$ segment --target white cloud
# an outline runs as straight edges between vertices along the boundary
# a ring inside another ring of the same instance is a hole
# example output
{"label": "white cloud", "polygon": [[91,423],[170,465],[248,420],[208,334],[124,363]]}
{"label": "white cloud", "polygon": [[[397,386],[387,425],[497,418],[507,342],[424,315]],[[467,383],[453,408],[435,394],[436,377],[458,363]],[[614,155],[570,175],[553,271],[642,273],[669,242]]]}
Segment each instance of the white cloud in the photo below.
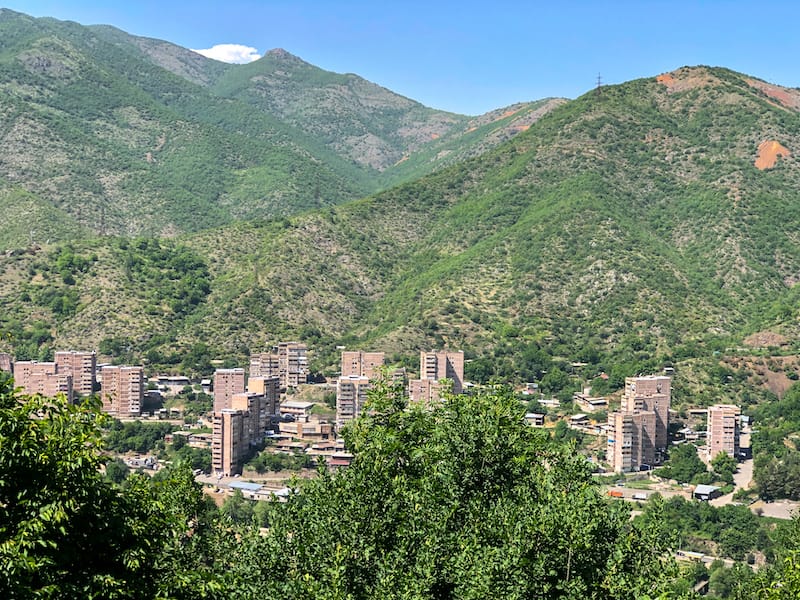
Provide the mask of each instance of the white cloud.
{"label": "white cloud", "polygon": [[261,54],[259,54],[256,48],[238,44],[217,44],[210,48],[206,49],[195,49],[193,51],[209,58],[228,63],[241,64],[252,62],[261,58]]}

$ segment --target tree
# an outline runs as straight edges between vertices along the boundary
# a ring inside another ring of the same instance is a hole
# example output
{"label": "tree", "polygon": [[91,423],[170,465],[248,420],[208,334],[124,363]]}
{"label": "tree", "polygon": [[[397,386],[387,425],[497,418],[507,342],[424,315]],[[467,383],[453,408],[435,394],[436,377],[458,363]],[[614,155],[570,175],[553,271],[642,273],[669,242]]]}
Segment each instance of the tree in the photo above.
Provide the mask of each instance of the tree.
{"label": "tree", "polygon": [[736,471],[738,466],[736,459],[735,459],[725,452],[720,452],[712,459],[711,464],[712,468],[722,482],[723,481],[729,484],[733,483],[733,475]]}
{"label": "tree", "polygon": [[36,396],[16,396],[9,378],[0,372],[0,596],[7,598],[199,598],[218,588],[217,577],[208,567],[210,557],[207,510],[201,491],[187,469],[170,472],[161,483],[144,476],[132,475],[123,488],[109,483],[99,471],[103,463],[101,425],[105,419],[95,401],[72,406],[62,397],[51,400]]}
{"label": "tree", "polygon": [[[481,598],[485,597],[612,598],[642,598],[663,591],[668,569],[659,564],[669,539],[661,527],[632,525],[624,503],[609,503],[592,480],[586,461],[574,453],[570,447],[525,424],[521,406],[508,389],[473,397],[449,396],[443,403],[408,405],[401,391],[380,384],[371,396],[369,411],[345,430],[346,443],[355,456],[350,468],[331,474],[322,469],[316,479],[303,484],[302,491],[272,513],[268,533],[249,542],[248,555],[257,557],[258,565],[246,567],[274,577],[260,582],[255,597],[279,593],[302,598]],[[224,568],[234,575],[244,562],[233,554]]]}
{"label": "tree", "polygon": [[109,462],[105,465],[105,473],[107,478],[111,481],[117,484],[121,484],[128,476],[130,472],[130,469],[124,461],[120,459],[116,459]]}
{"label": "tree", "polygon": [[674,479],[682,483],[686,483],[694,481],[707,472],[707,468],[698,455],[695,446],[688,444],[683,444],[671,449],[668,463],[656,472],[660,476],[669,479]]}

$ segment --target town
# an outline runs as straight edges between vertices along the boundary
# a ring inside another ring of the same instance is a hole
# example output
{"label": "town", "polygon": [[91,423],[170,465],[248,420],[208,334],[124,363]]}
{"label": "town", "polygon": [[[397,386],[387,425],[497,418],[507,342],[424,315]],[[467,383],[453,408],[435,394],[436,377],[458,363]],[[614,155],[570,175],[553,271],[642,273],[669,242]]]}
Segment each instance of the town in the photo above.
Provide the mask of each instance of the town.
{"label": "town", "polygon": [[[243,465],[260,451],[286,455],[300,455],[323,461],[331,470],[349,465],[352,457],[339,433],[365,409],[368,390],[380,379],[402,387],[410,402],[438,402],[445,392],[458,394],[468,392],[473,385],[464,381],[464,351],[420,351],[418,378],[410,377],[406,369],[386,365],[386,353],[342,350],[339,378],[315,385],[335,393],[335,412],[320,414],[316,402],[298,399],[297,391],[308,384],[310,374],[307,345],[299,342],[280,342],[267,352],[253,353],[248,368],[217,368],[212,378],[193,383],[214,400],[210,411],[194,420],[175,421],[175,430],[164,437],[169,444],[180,436],[188,446],[211,450],[210,472],[196,469],[198,480],[221,491],[221,487],[244,489],[252,499],[270,499],[286,490],[270,490],[257,483],[235,480],[243,474]],[[573,406],[581,411],[566,415],[558,411],[559,401],[539,393],[537,383],[528,384],[519,397],[532,399],[533,405],[553,412],[526,412],[526,422],[535,427],[553,427],[561,421],[572,431],[595,438],[594,453],[586,453],[598,473],[635,474],[648,472],[665,463],[670,447],[702,440],[704,446],[698,451],[706,465],[722,453],[737,461],[752,458],[747,434],[742,445],[742,425],[749,426],[749,420],[736,405],[722,404],[689,410],[693,418],[705,418],[705,428],[670,427],[672,368],[666,374],[626,377],[619,408],[608,413],[608,398],[592,396],[590,387],[574,394]],[[182,414],[163,408],[163,398],[193,387],[186,376],[164,375],[146,379],[143,366],[98,365],[96,351],[56,351],[52,362],[16,361],[7,353],[0,354],[0,369],[11,372],[23,393],[50,397],[61,393],[71,402],[97,393],[104,413],[121,420],[168,420]],[[711,500],[723,494],[720,486],[701,484],[689,491],[695,499]],[[646,500],[649,494],[641,490],[624,492],[614,485],[608,495],[631,500]],[[128,458],[130,465],[158,468],[157,459]]]}

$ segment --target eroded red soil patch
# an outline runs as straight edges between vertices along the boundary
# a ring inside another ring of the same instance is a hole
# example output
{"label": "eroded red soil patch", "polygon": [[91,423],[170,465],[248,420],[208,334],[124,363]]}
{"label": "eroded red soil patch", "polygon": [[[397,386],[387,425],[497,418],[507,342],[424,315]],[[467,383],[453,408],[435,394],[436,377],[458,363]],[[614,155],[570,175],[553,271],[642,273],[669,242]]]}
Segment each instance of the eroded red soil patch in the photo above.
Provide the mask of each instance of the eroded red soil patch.
{"label": "eroded red soil patch", "polygon": [[774,168],[778,157],[787,157],[792,156],[790,152],[785,146],[774,140],[766,140],[759,145],[757,157],[754,164],[759,170],[762,170]]}
{"label": "eroded red soil patch", "polygon": [[665,85],[669,90],[674,86],[675,80],[673,76],[669,73],[665,73],[657,76],[656,81]]}
{"label": "eroded red soil patch", "polygon": [[746,82],[751,86],[761,91],[768,96],[776,100],[785,107],[795,109],[800,109],[800,92],[788,89],[761,81],[746,79]]}

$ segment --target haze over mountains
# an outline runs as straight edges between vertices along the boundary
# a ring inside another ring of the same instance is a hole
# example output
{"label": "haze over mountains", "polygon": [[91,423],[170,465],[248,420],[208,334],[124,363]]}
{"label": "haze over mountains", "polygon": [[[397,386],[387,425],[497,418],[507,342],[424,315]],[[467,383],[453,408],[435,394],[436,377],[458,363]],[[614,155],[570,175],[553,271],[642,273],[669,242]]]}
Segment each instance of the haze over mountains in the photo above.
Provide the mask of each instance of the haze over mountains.
{"label": "haze over mountains", "polygon": [[[462,347],[471,355],[474,377],[515,371],[521,377],[541,377],[545,356],[600,365],[602,355],[635,365],[695,355],[697,348],[734,344],[757,329],[796,332],[800,258],[797,150],[800,146],[800,93],[720,68],[692,67],[591,92],[577,99],[525,103],[476,118],[433,110],[359,78],[325,72],[279,49],[248,65],[224,65],[163,41],[134,37],[116,29],[32,18],[5,10],[0,13],[0,140],[0,208],[5,216],[0,247],[20,250],[35,242],[72,240],[69,245],[11,253],[0,260],[1,329],[13,334],[17,353],[33,355],[51,346],[113,345],[162,365],[202,343],[219,357],[240,357],[282,336],[300,337],[330,348],[341,341],[402,353],[424,345]],[[115,236],[180,235],[157,244]]]}

